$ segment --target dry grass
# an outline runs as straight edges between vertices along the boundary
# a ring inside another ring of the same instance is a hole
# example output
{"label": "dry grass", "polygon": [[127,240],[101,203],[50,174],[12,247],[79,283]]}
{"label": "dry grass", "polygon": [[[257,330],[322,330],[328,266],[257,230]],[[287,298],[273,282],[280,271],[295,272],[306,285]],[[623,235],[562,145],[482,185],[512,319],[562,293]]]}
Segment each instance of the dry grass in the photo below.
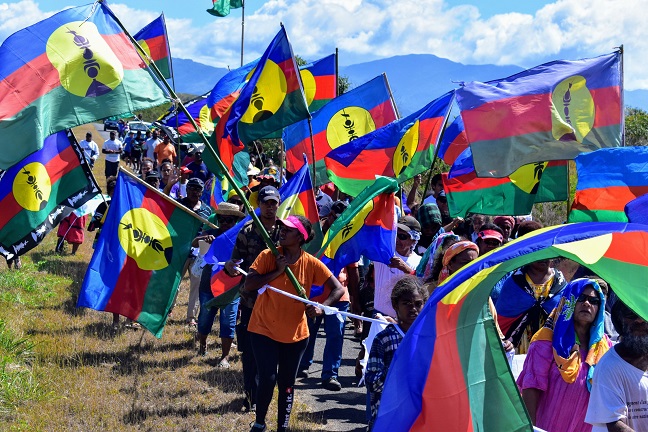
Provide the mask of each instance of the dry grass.
{"label": "dry grass", "polygon": [[[192,335],[184,324],[189,279],[183,280],[178,303],[161,339],[157,340],[148,331],[123,329],[114,335],[111,328],[111,314],[75,308],[75,304],[85,272],[93,251],[91,247],[94,234],[89,233],[76,256],[54,254],[56,235],[51,233],[41,245],[23,257],[23,270],[8,271],[5,264],[0,264],[0,376],[0,429],[14,431],[119,431],[142,430],[170,431],[209,430],[222,431],[247,430],[254,414],[242,412],[242,375],[239,356],[234,348],[230,369],[216,368],[221,347],[217,344],[218,320],[208,342],[208,357],[197,357]],[[324,430],[320,419],[310,419],[308,407],[297,402],[293,415],[294,431]],[[101,156],[94,170],[100,185],[104,187],[103,160]],[[277,407],[273,402],[268,415],[268,424],[274,428]],[[78,137],[83,137],[88,127],[75,130]],[[101,145],[99,134],[94,139]]]}

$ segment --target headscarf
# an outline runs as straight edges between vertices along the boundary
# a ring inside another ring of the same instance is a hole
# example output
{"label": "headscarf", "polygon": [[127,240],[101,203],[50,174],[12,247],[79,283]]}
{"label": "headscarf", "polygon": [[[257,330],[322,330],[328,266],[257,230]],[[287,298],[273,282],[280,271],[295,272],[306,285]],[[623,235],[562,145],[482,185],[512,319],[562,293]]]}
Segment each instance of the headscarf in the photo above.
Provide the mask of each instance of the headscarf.
{"label": "headscarf", "polygon": [[532,339],[531,343],[540,340],[552,340],[554,359],[564,381],[570,384],[575,382],[581,366],[580,351],[571,351],[576,341],[576,335],[573,316],[578,298],[586,287],[593,287],[601,301],[594,321],[591,326],[590,331],[589,349],[585,361],[590,366],[587,378],[587,388],[591,391],[591,381],[595,366],[603,355],[609,350],[608,342],[604,335],[604,323],[605,297],[596,279],[581,278],[572,281],[565,287],[558,306],[554,309],[541,330],[536,333]]}
{"label": "headscarf", "polygon": [[463,252],[467,250],[473,250],[479,253],[478,246],[474,243],[470,241],[460,241],[453,244],[445,251],[442,262],[443,266],[441,272],[439,276],[438,283],[443,282],[446,278],[450,276],[448,266],[451,260],[458,255]]}
{"label": "headscarf", "polygon": [[498,216],[494,218],[493,223],[498,226],[500,226],[500,223],[505,222],[509,222],[510,226],[513,227],[515,226],[515,218],[512,216]]}

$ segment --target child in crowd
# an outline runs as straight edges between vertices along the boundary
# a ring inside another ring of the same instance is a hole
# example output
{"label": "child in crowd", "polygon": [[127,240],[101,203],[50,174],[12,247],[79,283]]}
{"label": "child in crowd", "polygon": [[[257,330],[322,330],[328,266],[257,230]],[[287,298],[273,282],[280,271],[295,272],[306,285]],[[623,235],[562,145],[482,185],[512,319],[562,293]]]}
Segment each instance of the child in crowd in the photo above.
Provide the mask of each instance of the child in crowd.
{"label": "child in crowd", "polygon": [[398,280],[394,286],[391,295],[391,302],[397,316],[397,324],[389,324],[385,330],[378,333],[371,346],[369,359],[365,376],[365,380],[370,398],[371,408],[371,418],[369,424],[370,431],[375,422],[384,385],[388,370],[396,350],[402,341],[405,334],[411,326],[421,311],[428,297],[428,293],[416,277],[407,275]]}

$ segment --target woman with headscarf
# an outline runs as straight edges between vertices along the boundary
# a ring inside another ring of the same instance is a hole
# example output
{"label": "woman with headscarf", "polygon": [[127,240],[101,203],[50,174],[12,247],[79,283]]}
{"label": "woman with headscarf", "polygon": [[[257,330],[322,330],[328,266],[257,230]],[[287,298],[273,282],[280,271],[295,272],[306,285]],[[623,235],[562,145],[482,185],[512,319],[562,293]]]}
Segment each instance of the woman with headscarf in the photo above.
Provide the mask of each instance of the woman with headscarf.
{"label": "woman with headscarf", "polygon": [[459,241],[448,247],[444,254],[442,263],[443,265],[438,280],[438,284],[440,284],[451,275],[467,264],[476,259],[479,254],[479,250],[476,244],[470,241]]}
{"label": "woman with headscarf", "polygon": [[596,280],[584,278],[572,281],[563,292],[558,305],[553,311],[542,329],[535,334],[531,342],[522,372],[517,381],[530,417],[534,425],[549,432],[588,432],[592,430],[592,426],[584,422],[589,400],[589,394],[595,366],[612,345],[604,331],[605,296]]}

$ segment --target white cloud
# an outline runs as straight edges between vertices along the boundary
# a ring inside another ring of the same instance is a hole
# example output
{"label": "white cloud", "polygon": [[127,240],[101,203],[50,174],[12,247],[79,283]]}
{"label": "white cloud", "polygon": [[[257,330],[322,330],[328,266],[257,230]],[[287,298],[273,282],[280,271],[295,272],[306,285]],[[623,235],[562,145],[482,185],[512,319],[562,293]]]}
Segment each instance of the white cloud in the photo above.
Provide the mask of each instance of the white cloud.
{"label": "white cloud", "polygon": [[[626,0],[622,3],[615,0],[558,0],[541,8],[534,14],[511,13],[482,17],[477,7],[469,4],[452,6],[443,0],[291,0],[268,0],[253,14],[246,14],[245,60],[249,61],[261,55],[270,40],[278,31],[280,22],[284,23],[296,53],[309,60],[327,55],[339,47],[341,64],[351,64],[383,57],[413,53],[427,53],[468,64],[515,64],[528,67],[563,56],[586,57],[611,52],[614,47],[624,44],[626,89],[648,88],[648,73],[643,66],[643,59],[648,57],[648,28],[643,21],[644,0]],[[189,20],[167,17],[172,53],[175,57],[188,58],[216,66],[238,66],[240,59],[240,15],[234,12],[230,17],[218,18],[203,26],[197,26]],[[47,16],[33,0],[23,0],[13,3],[0,3],[0,39],[21,28]],[[123,4],[111,3],[111,7],[131,31],[138,30],[157,16],[157,12],[138,10]]]}

